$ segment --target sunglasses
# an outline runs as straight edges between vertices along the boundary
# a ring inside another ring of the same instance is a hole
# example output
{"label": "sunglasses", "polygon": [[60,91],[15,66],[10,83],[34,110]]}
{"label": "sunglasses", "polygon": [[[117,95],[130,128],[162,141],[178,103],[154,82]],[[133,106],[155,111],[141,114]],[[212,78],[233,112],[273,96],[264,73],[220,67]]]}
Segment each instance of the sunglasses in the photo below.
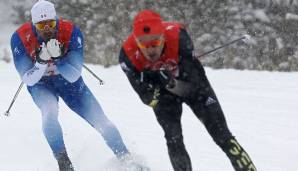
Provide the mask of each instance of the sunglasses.
{"label": "sunglasses", "polygon": [[39,30],[44,30],[46,26],[46,25],[50,28],[55,28],[56,26],[56,20],[49,20],[51,21],[46,21],[40,22],[35,24],[35,27]]}
{"label": "sunglasses", "polygon": [[137,41],[137,44],[140,49],[148,49],[150,47],[158,47],[162,45],[164,41],[162,40],[164,39],[158,39],[150,41],[146,42],[143,42]]}

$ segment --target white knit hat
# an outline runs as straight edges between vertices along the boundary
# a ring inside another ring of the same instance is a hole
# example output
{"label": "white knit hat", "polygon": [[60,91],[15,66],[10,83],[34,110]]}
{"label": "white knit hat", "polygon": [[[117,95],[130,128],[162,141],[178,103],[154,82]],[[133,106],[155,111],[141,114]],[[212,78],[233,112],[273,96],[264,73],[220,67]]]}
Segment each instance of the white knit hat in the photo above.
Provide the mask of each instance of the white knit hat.
{"label": "white knit hat", "polygon": [[54,4],[48,1],[43,0],[39,0],[38,2],[34,4],[31,10],[31,13],[32,21],[34,24],[39,22],[42,21],[46,20],[55,19],[56,17],[56,13],[55,9]]}

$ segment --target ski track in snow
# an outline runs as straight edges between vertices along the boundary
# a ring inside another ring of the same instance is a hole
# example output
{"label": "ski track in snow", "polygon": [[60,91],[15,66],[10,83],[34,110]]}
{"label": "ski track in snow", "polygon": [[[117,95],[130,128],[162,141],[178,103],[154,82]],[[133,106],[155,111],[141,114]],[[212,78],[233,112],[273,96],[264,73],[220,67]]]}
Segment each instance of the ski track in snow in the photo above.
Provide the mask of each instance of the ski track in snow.
{"label": "ski track in snow", "polygon": [[[297,160],[298,156],[298,118],[297,114],[298,104],[298,73],[263,72],[253,71],[219,70],[214,70],[207,68],[206,71],[210,81],[218,96],[228,122],[229,128],[252,158],[259,171],[292,171],[297,170],[298,166]],[[99,101],[108,117],[115,123],[130,151],[138,155],[155,171],[172,171],[162,130],[156,120],[152,110],[148,107],[142,104],[139,98],[132,88],[119,66],[112,67],[108,69],[95,65],[88,65],[97,75],[105,81],[105,85],[101,86],[87,71],[83,69],[83,78]],[[11,117],[0,116],[0,171],[54,171],[59,169],[42,133],[40,112],[33,102],[24,86],[11,111]],[[104,170],[107,164],[114,160],[114,156],[99,134],[68,108],[60,98],[60,122],[64,131],[65,142],[76,171],[87,171]],[[182,120],[185,144],[191,158],[194,171],[233,171],[232,167],[224,153],[217,147],[202,125],[185,104]],[[0,112],[5,112],[20,83],[20,79],[12,63],[8,64],[0,61],[0,80],[1,84],[0,95]]]}

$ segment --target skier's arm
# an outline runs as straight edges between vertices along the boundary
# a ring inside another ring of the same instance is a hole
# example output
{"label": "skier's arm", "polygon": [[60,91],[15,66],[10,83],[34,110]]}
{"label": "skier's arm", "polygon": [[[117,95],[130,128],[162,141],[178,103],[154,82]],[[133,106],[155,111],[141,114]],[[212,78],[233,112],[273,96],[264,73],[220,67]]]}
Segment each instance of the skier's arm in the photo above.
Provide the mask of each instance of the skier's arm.
{"label": "skier's arm", "polygon": [[81,75],[81,74],[83,63],[83,46],[84,46],[83,42],[84,42],[82,34],[80,30],[76,27],[74,27],[69,46],[68,51],[62,58],[54,62],[57,66],[59,72],[66,80],[70,82],[76,82]]}
{"label": "skier's arm", "polygon": [[203,67],[199,60],[195,58],[194,52],[194,48],[193,43],[189,35],[185,29],[180,29],[179,38],[179,68],[180,74],[181,76],[188,75],[184,78],[179,78],[184,80],[185,81],[191,82],[196,84],[200,84],[200,79],[204,78],[205,76],[205,72]]}
{"label": "skier's arm", "polygon": [[25,48],[20,39],[19,35],[15,32],[12,36],[11,39],[11,48],[13,56],[14,63],[17,70],[23,82],[29,86],[32,86],[38,82],[42,77],[46,70],[47,66],[47,64],[40,64],[36,62],[34,65],[33,61],[29,55],[27,55]]}
{"label": "skier's arm", "polygon": [[193,43],[189,35],[185,29],[181,28],[179,34],[179,55],[183,57],[184,58],[192,58],[193,56],[193,52],[194,48]]}
{"label": "skier's arm", "polygon": [[124,49],[121,49],[119,57],[119,62],[122,69],[125,73],[129,81],[133,88],[137,93],[141,99],[144,104],[152,106],[153,104],[152,100],[154,100],[154,92],[156,92],[155,87],[151,84],[143,81],[142,78],[142,73],[138,72],[136,69],[129,60],[126,54],[125,53]]}

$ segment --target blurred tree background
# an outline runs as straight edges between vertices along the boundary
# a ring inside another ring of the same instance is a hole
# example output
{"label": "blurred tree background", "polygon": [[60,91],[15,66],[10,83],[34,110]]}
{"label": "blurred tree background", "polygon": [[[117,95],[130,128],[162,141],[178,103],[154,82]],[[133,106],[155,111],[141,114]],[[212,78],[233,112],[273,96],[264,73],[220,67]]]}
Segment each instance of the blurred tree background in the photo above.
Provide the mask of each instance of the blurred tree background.
{"label": "blurred tree background", "polygon": [[[85,62],[100,64],[106,67],[113,65],[118,64],[118,53],[121,47],[122,43],[131,32],[133,19],[137,12],[143,9],[151,9],[160,13],[164,20],[169,21],[177,21],[185,24],[195,44],[195,51],[198,55],[246,34],[250,34],[252,38],[249,44],[239,43],[228,47],[206,56],[201,59],[203,64],[214,68],[228,68],[261,70],[298,71],[298,51],[297,47],[298,41],[297,37],[298,19],[298,0],[193,0],[166,0],[162,1],[146,0],[65,0],[49,0],[54,3],[59,16],[72,21],[79,26],[84,34],[86,43],[85,52]],[[26,21],[30,21],[30,9],[36,0],[20,0],[9,2],[15,11],[12,16],[15,23],[20,25]]]}

